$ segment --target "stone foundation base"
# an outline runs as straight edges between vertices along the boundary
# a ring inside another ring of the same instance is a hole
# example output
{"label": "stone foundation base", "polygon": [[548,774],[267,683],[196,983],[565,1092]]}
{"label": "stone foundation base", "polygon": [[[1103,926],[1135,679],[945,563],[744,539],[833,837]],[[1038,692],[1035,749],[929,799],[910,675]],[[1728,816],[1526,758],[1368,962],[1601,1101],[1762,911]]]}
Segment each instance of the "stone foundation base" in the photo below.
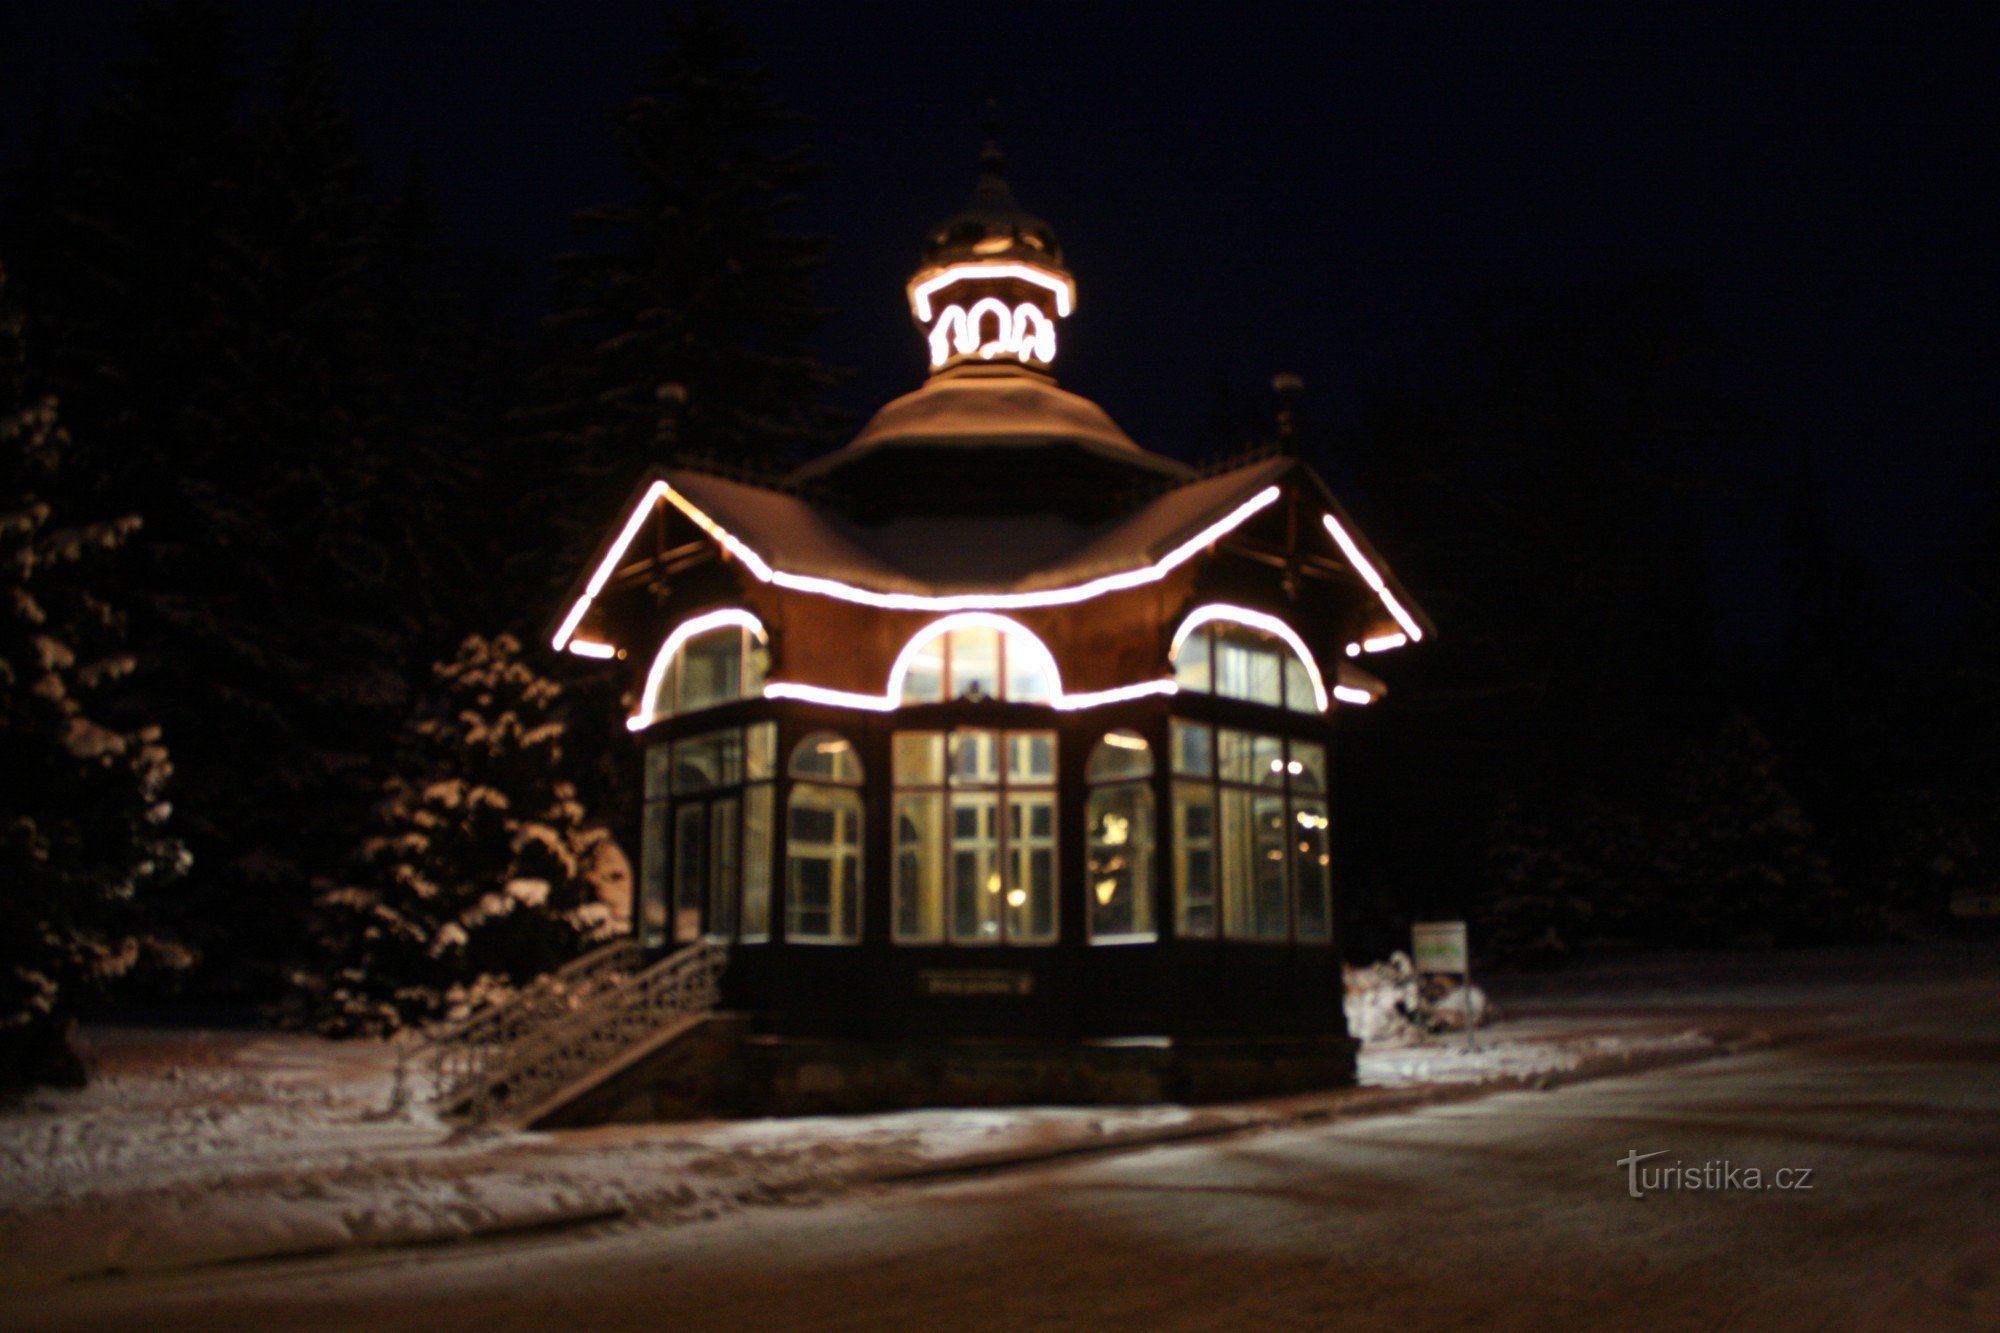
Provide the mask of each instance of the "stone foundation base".
{"label": "stone foundation base", "polygon": [[727,1100],[739,1115],[794,1115],[861,1112],[928,1107],[1028,1105],[1130,1105],[1226,1101],[1344,1086],[1354,1082],[1356,1043],[1346,1037],[1168,1041],[1163,1039],[1066,1043],[998,1041],[862,1042],[750,1037],[737,1046]]}

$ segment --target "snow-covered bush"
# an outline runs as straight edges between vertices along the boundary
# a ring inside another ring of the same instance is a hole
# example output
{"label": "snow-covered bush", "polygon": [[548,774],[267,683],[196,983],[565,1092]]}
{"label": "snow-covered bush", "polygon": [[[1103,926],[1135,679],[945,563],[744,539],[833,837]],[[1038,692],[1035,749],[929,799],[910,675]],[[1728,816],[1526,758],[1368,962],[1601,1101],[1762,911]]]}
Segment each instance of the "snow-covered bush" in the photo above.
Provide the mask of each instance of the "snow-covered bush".
{"label": "snow-covered bush", "polygon": [[1394,1044],[1442,1031],[1464,1029],[1468,1010],[1475,1025],[1483,1026],[1492,1020],[1492,1007],[1479,987],[1426,978],[1416,971],[1408,954],[1396,950],[1386,961],[1361,967],[1343,967],[1345,1011],[1350,1035],[1367,1045]]}
{"label": "snow-covered bush", "polygon": [[0,304],[0,776],[9,794],[0,816],[0,1086],[81,1078],[67,1039],[79,1012],[116,981],[145,966],[184,967],[186,952],[144,930],[142,894],[185,870],[186,852],[166,830],[170,810],[165,790],[172,769],[158,728],[120,716],[113,693],[133,666],[123,647],[120,617],[102,595],[105,562],[140,525],[136,517],[76,526],[59,526],[51,499],[69,443],[53,398],[31,396],[22,365],[21,317]]}
{"label": "snow-covered bush", "polygon": [[600,882],[616,874],[617,859],[607,831],[590,825],[572,785],[564,779],[559,687],[529,668],[514,637],[467,637],[453,659],[434,667],[438,690],[407,728],[409,774],[387,782],[374,830],[358,852],[354,874],[318,894],[316,927],[321,959],[296,977],[304,1005],[319,1028],[333,1033],[385,1033],[412,1023],[451,1018],[505,995],[511,987],[560,964],[609,933],[614,916],[599,892]]}

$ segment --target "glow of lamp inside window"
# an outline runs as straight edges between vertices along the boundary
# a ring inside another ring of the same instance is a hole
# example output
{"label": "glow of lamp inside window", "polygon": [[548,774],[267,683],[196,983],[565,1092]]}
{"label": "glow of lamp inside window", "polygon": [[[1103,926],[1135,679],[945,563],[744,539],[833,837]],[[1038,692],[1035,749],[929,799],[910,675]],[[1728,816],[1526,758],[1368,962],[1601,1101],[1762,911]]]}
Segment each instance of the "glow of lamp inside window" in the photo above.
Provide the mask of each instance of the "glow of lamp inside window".
{"label": "glow of lamp inside window", "polygon": [[1006,900],[1010,907],[1019,908],[1027,902],[1027,894],[1025,890],[1017,888],[1008,892]]}
{"label": "glow of lamp inside window", "polygon": [[1150,746],[1145,739],[1135,736],[1129,736],[1118,733],[1109,733],[1104,738],[1105,743],[1117,748],[1139,751],[1147,750]]}
{"label": "glow of lamp inside window", "polygon": [[1108,906],[1116,894],[1119,882],[1115,879],[1106,878],[1098,881],[1095,886],[1095,893],[1100,904]]}
{"label": "glow of lamp inside window", "polygon": [[989,894],[1000,894],[1002,887],[1001,876],[996,872],[989,875],[986,884],[986,889]]}
{"label": "glow of lamp inside window", "polygon": [[1102,841],[1106,846],[1121,846],[1128,842],[1130,821],[1125,817],[1114,814],[1108,814],[1104,817]]}

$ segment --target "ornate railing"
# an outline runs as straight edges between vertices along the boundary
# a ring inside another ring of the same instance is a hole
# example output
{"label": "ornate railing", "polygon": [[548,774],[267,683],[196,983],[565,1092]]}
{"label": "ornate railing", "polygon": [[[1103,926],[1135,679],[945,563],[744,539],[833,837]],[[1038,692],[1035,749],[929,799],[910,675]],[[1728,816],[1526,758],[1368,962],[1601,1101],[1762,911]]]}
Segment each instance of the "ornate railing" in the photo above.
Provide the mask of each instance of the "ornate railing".
{"label": "ornate railing", "polygon": [[576,1008],[556,1012],[504,1042],[468,1048],[450,1094],[440,1080],[438,1104],[443,1111],[479,1124],[507,1114],[523,1115],[572,1082],[672,1027],[712,1010],[719,997],[719,982],[727,962],[727,946],[716,942],[700,942],[677,951],[651,966],[598,989]]}
{"label": "ornate railing", "polygon": [[491,1053],[515,1044],[528,1033],[586,1005],[594,995],[640,970],[644,952],[636,940],[624,939],[599,948],[534,981],[503,1002],[428,1034],[414,1055],[415,1065],[428,1073],[438,1106],[449,1111],[483,1075]]}

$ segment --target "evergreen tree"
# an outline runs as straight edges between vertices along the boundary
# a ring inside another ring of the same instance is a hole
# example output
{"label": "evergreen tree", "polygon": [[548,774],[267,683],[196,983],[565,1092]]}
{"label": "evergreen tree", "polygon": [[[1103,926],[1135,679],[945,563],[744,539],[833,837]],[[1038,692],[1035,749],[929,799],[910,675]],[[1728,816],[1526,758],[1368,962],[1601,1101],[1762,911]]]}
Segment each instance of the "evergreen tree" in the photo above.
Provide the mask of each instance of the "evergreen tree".
{"label": "evergreen tree", "polygon": [[[442,513],[462,507],[473,423],[455,408],[462,385],[443,351],[411,357],[418,336],[471,328],[442,314],[436,259],[372,199],[330,58],[310,13],[280,60],[272,93],[252,120],[240,114],[244,79],[228,12],[205,0],[177,0],[141,14],[142,49],[91,114],[55,187],[58,205],[32,215],[31,299],[61,337],[49,369],[86,441],[77,472],[97,480],[93,501],[104,513],[144,509],[150,539],[124,569],[144,692],[175,742],[183,826],[197,859],[184,904],[187,932],[207,946],[211,984],[233,989],[275,982],[274,963],[298,947],[312,884],[354,846],[380,779],[383,745],[407,711],[411,680],[458,637],[438,622],[461,615],[477,581]],[[418,395],[412,377],[436,372],[435,386]]]}
{"label": "evergreen tree", "polygon": [[1661,943],[1713,945],[1736,943],[1787,943],[1850,936],[1861,924],[1851,901],[1837,889],[1801,804],[1780,779],[1776,750],[1752,720],[1737,713],[1705,740],[1687,747],[1669,779],[1656,868],[1661,884],[1649,897],[1661,910]]}
{"label": "evergreen tree", "polygon": [[49,498],[70,447],[53,398],[29,393],[21,351],[21,317],[0,303],[0,583],[0,767],[11,796],[0,822],[0,1072],[0,1086],[41,1081],[78,1081],[82,1071],[67,1043],[76,1018],[114,982],[142,967],[183,967],[187,955],[147,930],[144,896],[185,869],[186,853],[167,830],[169,761],[159,728],[125,718],[112,693],[131,670],[119,616],[104,596],[105,562],[140,526],[135,517],[63,527]]}
{"label": "evergreen tree", "polygon": [[408,728],[409,774],[388,782],[373,834],[362,844],[355,875],[318,898],[319,966],[298,976],[307,1005],[325,1031],[378,1033],[456,1013],[478,1000],[561,964],[610,931],[614,914],[598,893],[615,862],[608,833],[590,825],[570,783],[564,780],[560,688],[526,666],[515,638],[468,636],[453,659],[436,665],[437,693]]}
{"label": "evergreen tree", "polygon": [[699,3],[669,25],[666,48],[652,58],[637,92],[613,116],[618,143],[637,190],[629,199],[579,213],[575,226],[588,248],[560,259],[555,356],[538,379],[529,433],[549,484],[536,490],[538,517],[554,502],[560,549],[538,555],[548,576],[564,582],[600,533],[606,516],[659,451],[663,384],[684,385],[687,405],[678,426],[681,448],[746,465],[779,464],[828,442],[833,421],[821,399],[837,378],[816,360],[808,340],[825,315],[812,299],[811,279],[826,247],[781,229],[809,173],[804,152],[792,144],[800,121],[776,102],[746,38],[713,4]]}

